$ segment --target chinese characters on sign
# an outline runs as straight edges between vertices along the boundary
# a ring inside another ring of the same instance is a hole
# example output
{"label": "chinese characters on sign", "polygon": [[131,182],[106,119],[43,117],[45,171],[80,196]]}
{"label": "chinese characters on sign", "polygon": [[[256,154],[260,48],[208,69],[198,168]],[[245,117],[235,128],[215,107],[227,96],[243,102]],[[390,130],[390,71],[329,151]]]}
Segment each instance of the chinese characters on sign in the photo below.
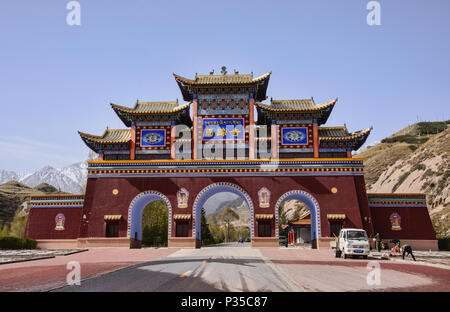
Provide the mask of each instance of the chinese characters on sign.
{"label": "chinese characters on sign", "polygon": [[244,118],[223,118],[219,119],[205,118],[203,121],[203,140],[245,140],[244,122]]}

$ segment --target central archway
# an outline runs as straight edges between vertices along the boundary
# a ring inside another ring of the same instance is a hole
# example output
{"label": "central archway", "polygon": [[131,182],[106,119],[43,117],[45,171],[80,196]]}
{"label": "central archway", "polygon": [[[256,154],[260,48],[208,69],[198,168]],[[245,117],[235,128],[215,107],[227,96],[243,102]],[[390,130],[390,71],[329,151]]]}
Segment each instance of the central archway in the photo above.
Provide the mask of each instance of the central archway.
{"label": "central archway", "polygon": [[228,192],[233,193],[242,197],[246,202],[250,211],[250,235],[252,239],[254,236],[254,206],[252,201],[248,193],[241,187],[235,184],[227,182],[217,182],[209,185],[200,191],[194,201],[192,213],[193,214],[192,231],[192,237],[196,238],[197,240],[201,240],[201,209],[205,203],[207,199],[214,195],[218,193],[224,192]]}
{"label": "central archway", "polygon": [[282,203],[287,200],[298,200],[304,203],[308,208],[310,212],[311,218],[311,242],[321,237],[320,208],[317,200],[310,194],[304,191],[298,190],[291,190],[291,191],[284,193],[278,200],[275,206],[275,236],[279,238],[279,221],[278,214],[279,208]]}
{"label": "central archway", "polygon": [[137,195],[131,202],[128,210],[128,214],[127,237],[138,241],[142,241],[142,216],[144,208],[151,202],[159,200],[163,200],[167,204],[168,212],[168,238],[171,238],[172,226],[172,206],[169,199],[163,194],[159,192],[155,191],[146,191]]}

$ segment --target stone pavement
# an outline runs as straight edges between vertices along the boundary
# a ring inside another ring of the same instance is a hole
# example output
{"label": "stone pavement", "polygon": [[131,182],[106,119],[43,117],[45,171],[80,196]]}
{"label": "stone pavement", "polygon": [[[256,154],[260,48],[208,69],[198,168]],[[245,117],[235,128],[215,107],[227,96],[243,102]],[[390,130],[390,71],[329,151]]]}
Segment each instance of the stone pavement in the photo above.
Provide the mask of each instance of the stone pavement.
{"label": "stone pavement", "polygon": [[87,249],[81,249],[59,250],[43,250],[36,249],[32,250],[0,250],[0,264],[14,263],[17,262],[37,260],[40,259],[53,258],[57,256],[64,256],[76,253],[87,251]]}
{"label": "stone pavement", "polygon": [[[413,291],[450,291],[450,270],[406,262],[400,262],[370,258],[368,260],[335,258],[333,250],[315,250],[287,248],[267,248],[261,250],[262,255],[286,273],[298,285],[310,291]],[[380,284],[367,283],[368,274],[375,268],[371,265],[379,265],[380,271]]]}
{"label": "stone pavement", "polygon": [[66,265],[71,261],[77,261],[80,263],[82,280],[101,274],[136,264],[165,257],[178,250],[174,248],[162,248],[158,249],[150,248],[138,249],[116,248],[99,248],[89,250],[85,252],[73,254],[65,256],[58,256],[54,258],[34,261],[6,264],[0,265],[0,291],[43,291],[66,285],[66,279],[67,275],[70,271]]}

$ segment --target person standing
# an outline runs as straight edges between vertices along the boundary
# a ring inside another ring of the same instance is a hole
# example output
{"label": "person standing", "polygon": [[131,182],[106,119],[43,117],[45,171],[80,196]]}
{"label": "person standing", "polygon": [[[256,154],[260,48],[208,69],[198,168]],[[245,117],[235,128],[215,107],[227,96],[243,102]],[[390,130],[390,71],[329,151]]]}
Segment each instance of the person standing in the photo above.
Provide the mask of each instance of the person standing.
{"label": "person standing", "polygon": [[378,232],[375,236],[376,242],[376,248],[378,252],[381,252],[381,245],[382,241],[381,237],[379,233]]}
{"label": "person standing", "polygon": [[403,245],[403,261],[405,258],[405,253],[406,255],[406,256],[411,255],[414,261],[416,261],[415,257],[412,251],[412,247],[409,245]]}

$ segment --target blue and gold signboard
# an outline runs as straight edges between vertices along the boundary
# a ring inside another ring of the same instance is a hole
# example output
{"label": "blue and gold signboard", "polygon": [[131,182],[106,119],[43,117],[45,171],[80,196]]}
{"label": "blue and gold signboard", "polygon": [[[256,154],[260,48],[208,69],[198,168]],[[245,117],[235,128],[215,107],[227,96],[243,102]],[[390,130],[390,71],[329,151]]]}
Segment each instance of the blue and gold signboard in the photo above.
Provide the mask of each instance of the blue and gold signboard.
{"label": "blue and gold signboard", "polygon": [[142,130],[141,135],[141,142],[140,142],[142,147],[154,147],[165,146],[166,142],[166,130],[164,129],[153,129],[151,130]]}
{"label": "blue and gold signboard", "polygon": [[282,144],[285,145],[304,145],[308,144],[308,128],[304,127],[291,127],[287,128],[282,128]]}
{"label": "blue and gold signboard", "polygon": [[203,140],[245,140],[244,118],[204,118],[203,121]]}

